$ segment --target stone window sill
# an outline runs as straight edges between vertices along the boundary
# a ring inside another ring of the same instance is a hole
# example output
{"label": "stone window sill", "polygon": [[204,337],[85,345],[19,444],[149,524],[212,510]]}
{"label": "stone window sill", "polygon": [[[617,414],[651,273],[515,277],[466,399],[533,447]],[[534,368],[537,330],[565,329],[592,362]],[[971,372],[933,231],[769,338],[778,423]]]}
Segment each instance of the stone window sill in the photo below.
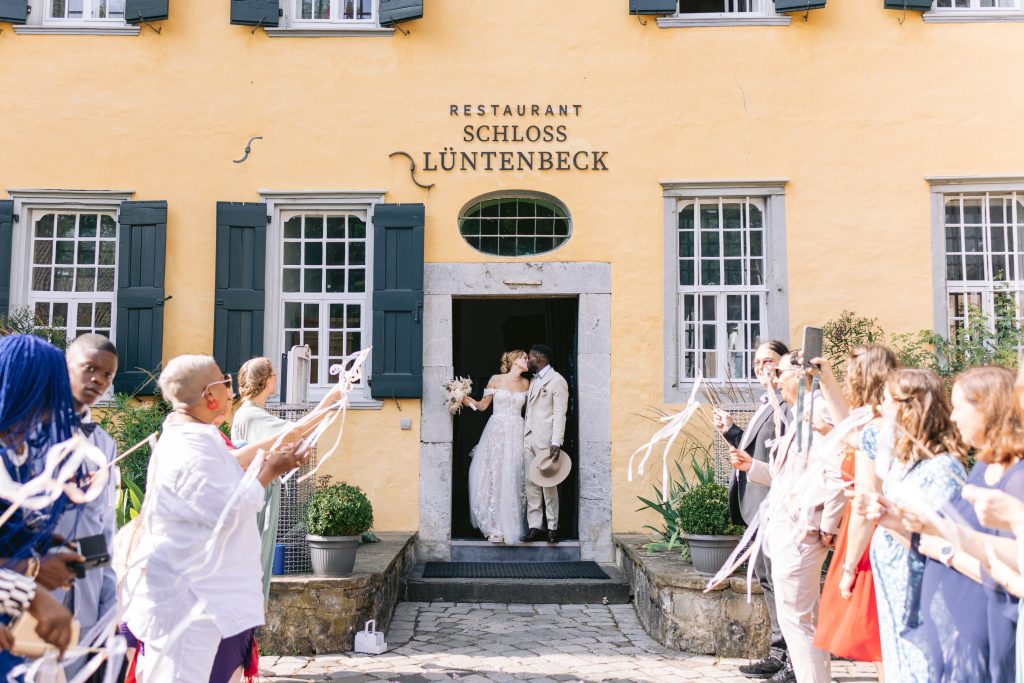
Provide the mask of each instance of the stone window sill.
{"label": "stone window sill", "polygon": [[788,26],[791,22],[791,18],[787,14],[777,16],[739,17],[692,17],[682,16],[662,17],[657,20],[659,28],[707,27],[720,27],[727,26],[731,27],[746,26]]}
{"label": "stone window sill", "polygon": [[86,24],[64,25],[32,25],[18,25],[14,26],[15,33],[21,35],[100,35],[123,36],[134,36],[139,34],[141,29],[140,25],[92,25]]}
{"label": "stone window sill", "polygon": [[923,14],[923,20],[928,23],[977,23],[992,22],[996,23],[1007,22],[1019,22],[1024,21],[1024,13],[1015,12],[967,11],[962,10],[954,12],[927,12]]}
{"label": "stone window sill", "polygon": [[320,27],[298,26],[292,27],[265,28],[266,34],[271,37],[356,37],[379,36],[390,36],[394,34],[394,29],[385,27]]}

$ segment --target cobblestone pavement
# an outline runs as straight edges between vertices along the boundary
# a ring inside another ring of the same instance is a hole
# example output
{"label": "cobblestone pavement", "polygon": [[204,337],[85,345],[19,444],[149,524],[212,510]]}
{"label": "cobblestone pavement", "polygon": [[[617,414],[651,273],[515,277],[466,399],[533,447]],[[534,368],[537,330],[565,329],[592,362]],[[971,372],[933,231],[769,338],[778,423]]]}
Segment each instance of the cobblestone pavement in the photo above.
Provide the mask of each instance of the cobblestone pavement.
{"label": "cobblestone pavement", "polygon": [[[309,657],[262,657],[261,670],[270,683],[335,680],[356,683],[381,680],[408,683],[457,680],[466,683],[522,680],[539,682],[570,681],[660,682],[689,681],[748,682],[736,668],[747,661],[693,655],[665,649],[644,632],[630,604],[613,606],[420,603],[399,603],[386,639],[390,650],[382,655],[343,654]],[[876,680],[871,664],[833,662],[833,680],[842,683],[863,683]]]}

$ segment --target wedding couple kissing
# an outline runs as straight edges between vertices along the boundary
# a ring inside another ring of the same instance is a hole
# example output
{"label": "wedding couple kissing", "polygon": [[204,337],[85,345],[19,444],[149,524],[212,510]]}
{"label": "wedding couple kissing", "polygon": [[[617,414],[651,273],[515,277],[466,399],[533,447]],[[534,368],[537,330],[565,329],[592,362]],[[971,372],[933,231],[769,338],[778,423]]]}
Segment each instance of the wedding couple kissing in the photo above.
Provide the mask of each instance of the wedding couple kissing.
{"label": "wedding couple kissing", "polygon": [[[529,351],[513,350],[502,355],[500,373],[491,377],[479,402],[467,396],[463,403],[475,410],[485,410],[493,404],[494,410],[485,427],[479,442],[470,453],[472,460],[469,470],[469,493],[471,521],[491,542],[509,544],[538,541],[546,537],[548,543],[558,543],[559,498],[557,486],[570,474],[571,460],[561,449],[564,437],[568,402],[568,383],[551,365],[552,349],[537,343]],[[524,500],[528,530],[524,533]],[[532,380],[523,376],[532,373]]]}

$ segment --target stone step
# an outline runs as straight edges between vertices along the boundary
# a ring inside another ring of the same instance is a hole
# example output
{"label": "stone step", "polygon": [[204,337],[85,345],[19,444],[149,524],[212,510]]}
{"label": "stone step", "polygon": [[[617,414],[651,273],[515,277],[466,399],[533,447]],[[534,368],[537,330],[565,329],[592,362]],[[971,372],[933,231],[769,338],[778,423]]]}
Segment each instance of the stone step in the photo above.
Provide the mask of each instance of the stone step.
{"label": "stone step", "polygon": [[543,604],[628,604],[631,600],[630,587],[623,573],[614,564],[600,564],[601,567],[610,578],[606,580],[556,579],[531,580],[513,579],[423,579],[424,564],[417,564],[403,581],[400,592],[400,600],[410,602],[435,602]]}
{"label": "stone step", "polygon": [[547,562],[580,561],[580,549],[578,541],[562,541],[555,546],[544,543],[523,543],[508,545],[499,545],[484,541],[451,541],[451,561],[456,562]]}

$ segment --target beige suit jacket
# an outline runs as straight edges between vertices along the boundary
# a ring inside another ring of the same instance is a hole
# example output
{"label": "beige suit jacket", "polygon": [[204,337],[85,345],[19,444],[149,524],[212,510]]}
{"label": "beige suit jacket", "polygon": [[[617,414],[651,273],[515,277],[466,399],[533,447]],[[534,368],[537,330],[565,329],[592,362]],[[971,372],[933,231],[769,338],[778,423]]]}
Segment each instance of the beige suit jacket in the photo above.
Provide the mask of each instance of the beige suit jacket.
{"label": "beige suit jacket", "polygon": [[527,399],[524,436],[526,443],[541,448],[548,448],[552,445],[563,445],[568,399],[568,385],[565,379],[552,368],[545,375],[542,379],[535,379],[531,382]]}

